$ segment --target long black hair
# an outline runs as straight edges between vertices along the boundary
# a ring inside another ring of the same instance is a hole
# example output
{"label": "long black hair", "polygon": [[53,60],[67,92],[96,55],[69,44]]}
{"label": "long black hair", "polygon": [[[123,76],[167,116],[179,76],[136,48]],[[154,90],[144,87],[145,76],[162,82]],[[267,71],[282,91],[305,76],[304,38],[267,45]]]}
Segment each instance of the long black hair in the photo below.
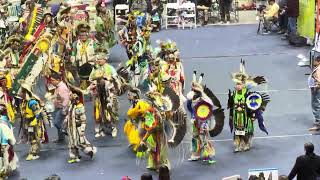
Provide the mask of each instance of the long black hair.
{"label": "long black hair", "polygon": [[165,165],[161,165],[159,169],[159,179],[157,180],[170,180],[170,175],[169,168]]}
{"label": "long black hair", "polygon": [[143,175],[142,173],[141,180],[153,180],[153,178],[151,174],[149,173],[144,173]]}

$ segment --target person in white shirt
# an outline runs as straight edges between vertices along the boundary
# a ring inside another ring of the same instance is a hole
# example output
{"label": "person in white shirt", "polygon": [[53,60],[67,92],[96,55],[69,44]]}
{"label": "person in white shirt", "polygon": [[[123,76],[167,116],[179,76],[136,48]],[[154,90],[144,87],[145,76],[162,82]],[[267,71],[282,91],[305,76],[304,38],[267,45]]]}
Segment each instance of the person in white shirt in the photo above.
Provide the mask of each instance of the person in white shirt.
{"label": "person in white shirt", "polygon": [[314,64],[314,69],[308,79],[308,85],[311,90],[311,100],[312,110],[314,118],[314,126],[308,130],[311,131],[319,131],[320,129],[320,56],[318,56],[314,61],[313,66]]}

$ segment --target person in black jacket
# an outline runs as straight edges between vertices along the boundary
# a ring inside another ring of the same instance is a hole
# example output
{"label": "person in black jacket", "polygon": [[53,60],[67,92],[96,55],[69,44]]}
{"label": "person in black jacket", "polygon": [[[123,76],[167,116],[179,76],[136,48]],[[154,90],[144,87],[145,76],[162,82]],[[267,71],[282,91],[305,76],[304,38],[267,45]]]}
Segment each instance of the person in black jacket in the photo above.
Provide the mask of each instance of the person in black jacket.
{"label": "person in black jacket", "polygon": [[314,153],[314,145],[311,143],[306,143],[304,146],[304,147],[306,154],[301,156],[297,158],[295,164],[288,177],[289,180],[292,180],[297,174],[297,180],[316,180],[318,176],[319,178],[320,172],[320,156],[319,156]]}
{"label": "person in black jacket", "polygon": [[[226,22],[228,25],[230,22],[230,13],[231,5],[233,0],[219,0],[219,4],[220,10],[221,22],[219,23],[224,23]],[[227,17],[227,22],[224,20],[226,20]]]}
{"label": "person in black jacket", "polygon": [[287,8],[286,12],[288,17],[288,35],[290,36],[294,36],[296,35],[297,27],[297,19],[299,15],[299,0],[288,0],[287,3]]}
{"label": "person in black jacket", "polygon": [[149,173],[145,173],[141,176],[141,180],[153,180],[153,178],[151,174]]}
{"label": "person in black jacket", "polygon": [[287,32],[288,22],[288,18],[286,10],[287,8],[287,0],[280,0],[279,3],[280,10],[279,13],[279,21],[280,31],[277,33],[282,34],[283,34]]}

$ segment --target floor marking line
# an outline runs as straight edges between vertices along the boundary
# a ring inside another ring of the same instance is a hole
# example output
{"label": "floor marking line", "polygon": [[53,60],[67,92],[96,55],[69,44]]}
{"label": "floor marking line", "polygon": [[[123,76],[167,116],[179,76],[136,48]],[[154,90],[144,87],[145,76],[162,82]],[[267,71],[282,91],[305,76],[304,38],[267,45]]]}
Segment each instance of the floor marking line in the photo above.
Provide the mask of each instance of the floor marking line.
{"label": "floor marking line", "polygon": [[[267,139],[282,138],[300,137],[314,136],[312,135],[314,134],[298,134],[296,135],[286,135],[270,136],[265,136],[257,137],[253,137],[253,139]],[[224,139],[210,140],[210,142],[224,142],[233,141],[233,139],[231,138],[229,139]],[[183,141],[183,143],[191,143],[191,140],[186,140],[188,141]]]}
{"label": "floor marking line", "polygon": [[307,91],[311,89],[308,88],[303,88],[299,89],[288,89],[288,91]]}
{"label": "floor marking line", "polygon": [[[256,92],[267,93],[279,92],[284,91],[309,91],[309,89],[307,88],[302,88],[300,89],[294,89],[280,90],[272,90],[274,89],[268,90],[260,90]],[[218,95],[228,95],[228,93],[215,93]]]}
{"label": "floor marking line", "polygon": [[[253,139],[266,139],[283,138],[300,137],[314,136],[312,135],[314,134],[299,134],[295,135],[285,135],[271,136],[267,136],[253,137]],[[121,144],[105,145],[99,145],[95,147],[104,148],[111,148],[116,147],[127,146],[127,144],[125,143],[119,143]],[[55,147],[51,148],[43,148],[39,151],[43,152],[48,151],[64,150],[68,150],[68,147]],[[224,139],[210,140],[210,142],[224,142],[233,141],[233,139],[229,138],[231,139]],[[191,140],[185,140],[181,143],[187,144],[191,143]],[[16,150],[16,152],[24,152],[21,150]]]}
{"label": "floor marking line", "polygon": [[[253,137],[253,139],[268,139],[281,138],[285,138],[298,137],[302,137],[311,136],[314,134],[301,134],[297,135],[287,135],[271,136],[265,136],[257,137]],[[223,139],[219,140],[209,140],[212,142],[220,142],[233,141],[233,139]]]}
{"label": "floor marking line", "polygon": [[244,57],[260,56],[264,56],[279,55],[289,55],[292,53],[277,52],[275,53],[260,53],[246,54],[230,55],[224,55],[208,56],[202,56],[186,57],[180,57],[183,59],[190,59],[188,60],[195,59],[216,59],[227,58]]}

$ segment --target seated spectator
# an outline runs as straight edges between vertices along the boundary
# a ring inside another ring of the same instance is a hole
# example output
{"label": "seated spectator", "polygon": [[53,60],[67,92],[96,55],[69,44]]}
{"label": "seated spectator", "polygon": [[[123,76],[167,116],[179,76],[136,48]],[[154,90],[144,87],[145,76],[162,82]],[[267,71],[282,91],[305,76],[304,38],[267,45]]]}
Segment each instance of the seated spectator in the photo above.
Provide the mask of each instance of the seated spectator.
{"label": "seated spectator", "polygon": [[153,178],[151,174],[149,173],[145,173],[141,176],[141,180],[153,180]]}
{"label": "seated spectator", "polygon": [[209,15],[209,10],[211,6],[212,2],[211,0],[198,0],[197,3],[197,11],[199,15],[199,11],[202,11],[203,13],[203,17],[202,15],[203,19],[204,17],[202,25],[206,25],[208,23]]}
{"label": "seated spectator", "polygon": [[170,180],[170,175],[169,168],[167,166],[163,165],[159,168],[159,176],[158,180]]}
{"label": "seated spectator", "polygon": [[297,158],[294,166],[288,177],[289,180],[295,179],[293,178],[296,176],[297,176],[297,180],[316,180],[320,173],[320,157],[314,153],[314,145],[311,143],[306,143],[304,146],[305,151],[305,155],[303,155]]}
{"label": "seated spectator", "polygon": [[276,0],[270,0],[268,1],[269,5],[265,11],[264,12],[264,20],[265,34],[266,34],[270,33],[271,27],[271,23],[276,20],[278,19],[279,7],[279,5],[274,1]]}

